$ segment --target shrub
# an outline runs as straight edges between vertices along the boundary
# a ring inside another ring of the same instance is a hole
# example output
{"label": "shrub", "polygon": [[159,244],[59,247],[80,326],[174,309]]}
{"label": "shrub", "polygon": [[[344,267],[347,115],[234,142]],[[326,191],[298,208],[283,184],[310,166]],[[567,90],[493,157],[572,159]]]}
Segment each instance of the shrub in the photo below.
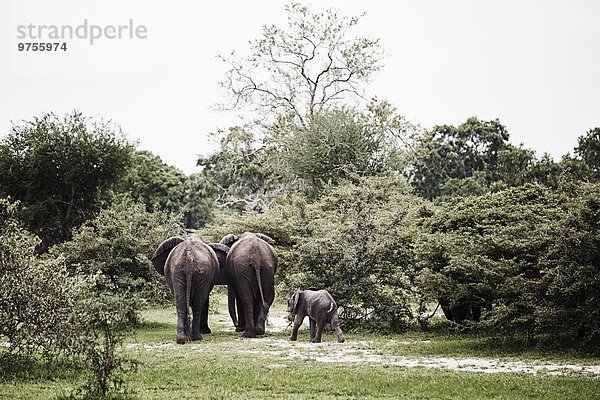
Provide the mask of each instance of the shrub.
{"label": "shrub", "polygon": [[570,203],[568,210],[558,223],[552,235],[552,243],[547,254],[542,261],[541,287],[543,288],[543,302],[537,302],[536,317],[541,328],[547,332],[561,332],[570,337],[577,337],[594,346],[600,346],[600,184],[587,184],[576,191],[575,196]]}
{"label": "shrub", "polygon": [[360,327],[387,332],[404,330],[413,316],[411,305],[415,298],[414,293],[415,277],[413,244],[417,230],[416,224],[423,213],[427,213],[428,203],[408,194],[402,182],[392,178],[365,178],[358,184],[348,184],[340,186],[314,204],[307,207],[306,234],[297,239],[294,249],[294,265],[289,270],[290,275],[296,274],[296,282],[305,288],[312,287],[328,289],[342,308],[341,317],[346,328]]}
{"label": "shrub", "polygon": [[179,221],[174,215],[160,211],[147,212],[144,203],[135,203],[128,200],[113,203],[110,208],[104,210],[94,219],[86,223],[76,231],[72,240],[52,249],[51,256],[64,255],[69,272],[88,275],[100,272],[115,289],[123,294],[138,295],[143,299],[151,301],[160,301],[171,296],[164,279],[155,271],[149,259],[159,244],[168,237],[178,235],[186,235]]}
{"label": "shrub", "polygon": [[41,261],[35,255],[35,248],[39,243],[39,239],[24,230],[14,218],[17,206],[3,199],[0,202],[0,219],[3,223],[0,229],[0,305],[0,335],[7,336],[11,344],[10,351],[30,353],[41,351],[47,354],[69,347],[62,333],[75,298],[74,286],[65,268],[63,259]]}

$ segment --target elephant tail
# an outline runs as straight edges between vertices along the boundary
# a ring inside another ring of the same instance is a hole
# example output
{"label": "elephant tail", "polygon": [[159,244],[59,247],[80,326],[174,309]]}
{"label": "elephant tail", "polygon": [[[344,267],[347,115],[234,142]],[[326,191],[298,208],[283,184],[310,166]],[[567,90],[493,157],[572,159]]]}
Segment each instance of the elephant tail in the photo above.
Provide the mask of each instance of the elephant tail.
{"label": "elephant tail", "polygon": [[261,300],[264,311],[265,309],[266,311],[269,307],[265,300],[262,287],[261,274],[260,269],[261,271],[261,267],[259,263],[255,263],[254,265],[258,286]]}
{"label": "elephant tail", "polygon": [[190,313],[190,301],[191,293],[192,275],[192,271],[186,271],[186,305],[185,318],[186,334],[191,342],[191,334]]}

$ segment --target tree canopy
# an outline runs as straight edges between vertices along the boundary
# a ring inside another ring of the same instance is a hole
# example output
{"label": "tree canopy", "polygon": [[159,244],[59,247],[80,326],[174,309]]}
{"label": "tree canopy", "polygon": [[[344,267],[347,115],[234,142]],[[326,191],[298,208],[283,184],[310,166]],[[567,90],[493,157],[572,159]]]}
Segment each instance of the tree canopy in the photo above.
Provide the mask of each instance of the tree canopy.
{"label": "tree canopy", "polygon": [[23,208],[23,218],[28,229],[42,238],[42,249],[70,238],[73,229],[98,212],[112,187],[120,178],[131,161],[132,147],[117,128],[107,122],[90,120],[76,111],[62,117],[49,113],[12,127],[10,133],[0,141],[0,196],[20,201]]}
{"label": "tree canopy", "polygon": [[234,52],[229,56],[222,58],[228,66],[222,85],[230,95],[231,101],[230,107],[248,106],[264,115],[290,115],[295,123],[307,127],[313,115],[331,106],[344,105],[349,98],[362,98],[365,84],[382,66],[382,55],[378,39],[351,36],[351,29],[358,24],[360,17],[349,17],[341,15],[337,9],[328,9],[322,12],[313,12],[299,3],[293,3],[285,8],[288,15],[287,26],[283,27],[274,25],[264,26],[260,37],[252,41],[249,54],[241,57]]}

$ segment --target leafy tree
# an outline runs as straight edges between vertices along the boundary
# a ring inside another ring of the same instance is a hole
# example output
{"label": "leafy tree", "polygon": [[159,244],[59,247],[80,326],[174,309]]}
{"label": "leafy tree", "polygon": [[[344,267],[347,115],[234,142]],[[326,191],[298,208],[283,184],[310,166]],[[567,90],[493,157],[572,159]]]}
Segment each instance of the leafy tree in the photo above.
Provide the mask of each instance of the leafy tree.
{"label": "leafy tree", "polygon": [[400,141],[406,137],[413,128],[387,103],[372,102],[367,113],[361,113],[352,109],[327,110],[314,115],[310,121],[308,128],[295,125],[290,126],[287,134],[279,138],[279,142],[282,146],[282,160],[290,174],[299,178],[304,183],[305,191],[310,195],[321,194],[324,188],[336,186],[346,181],[356,181],[361,177],[381,175],[391,173],[400,152]]}
{"label": "leafy tree", "polygon": [[588,131],[585,136],[580,136],[578,139],[578,145],[575,149],[575,153],[579,156],[583,163],[587,178],[591,182],[600,182],[600,128],[595,128]]}
{"label": "leafy tree", "polygon": [[186,228],[191,229],[199,229],[214,221],[215,215],[215,210],[219,204],[213,199],[219,197],[216,193],[216,187],[206,184],[204,173],[194,173],[187,177],[186,188],[186,195],[184,201],[183,214]]}
{"label": "leafy tree", "polygon": [[291,115],[295,123],[307,127],[313,115],[324,110],[329,106],[345,105],[349,98],[358,99],[362,97],[365,84],[381,67],[382,54],[378,39],[350,36],[351,29],[358,24],[360,17],[348,17],[340,15],[338,10],[330,9],[320,12],[311,12],[307,7],[295,2],[286,7],[288,22],[286,27],[264,26],[261,37],[251,42],[250,53],[246,56],[240,57],[233,53],[228,57],[221,57],[229,68],[221,85],[231,94],[231,107],[249,106],[263,114]]}
{"label": "leafy tree", "polygon": [[183,208],[186,189],[186,177],[181,171],[176,168],[166,164],[157,156],[147,151],[136,151],[133,153],[131,165],[120,186],[120,190],[129,194],[133,200],[143,202],[146,206],[147,211],[151,211],[157,208],[161,210],[173,212],[180,212]]}
{"label": "leafy tree", "polygon": [[232,209],[238,211],[248,210],[262,212],[272,207],[278,195],[285,193],[287,187],[282,171],[277,168],[277,158],[274,154],[275,148],[268,143],[258,140],[251,130],[240,127],[232,127],[220,138],[220,149],[208,156],[199,158],[198,165],[203,167],[200,179],[195,179],[196,191],[203,197],[213,198],[219,207]]}
{"label": "leafy tree", "polygon": [[568,211],[556,226],[552,236],[552,244],[542,263],[542,283],[544,290],[543,302],[539,301],[536,313],[541,327],[547,331],[564,333],[571,337],[585,339],[588,344],[600,345],[600,320],[599,316],[600,304],[600,184],[587,184],[578,188],[569,205]]}
{"label": "leafy tree", "polygon": [[470,178],[482,172],[486,187],[499,179],[499,175],[497,166],[499,152],[507,148],[509,135],[505,128],[498,120],[486,121],[481,121],[476,118],[469,118],[465,123],[457,127],[445,125],[437,126],[417,139],[411,164],[407,170],[407,174],[417,194],[428,199],[432,199],[441,195],[443,186],[450,179],[456,180]]}
{"label": "leafy tree", "polygon": [[0,196],[19,200],[23,208],[23,218],[28,229],[42,239],[41,250],[70,238],[72,230],[97,213],[113,184],[121,177],[130,161],[132,146],[110,124],[103,122],[91,122],[79,112],[74,112],[61,118],[51,112],[21,125],[14,125],[9,134],[0,141]]}
{"label": "leafy tree", "polygon": [[34,250],[40,240],[25,230],[16,218],[17,205],[0,198],[0,305],[0,336],[6,336],[11,344],[9,351],[14,352],[25,352],[29,353],[39,350],[49,353],[57,348],[65,347],[61,334],[69,315],[69,308],[74,302],[74,296],[63,264],[60,259],[46,262],[42,262],[36,258]]}
{"label": "leafy tree", "polygon": [[41,259],[34,250],[39,240],[24,230],[15,218],[16,206],[3,199],[0,203],[0,291],[0,335],[9,338],[8,353],[2,355],[2,364],[12,362],[14,355],[23,355],[30,359],[41,355],[46,363],[51,363],[59,356],[66,356],[79,365],[93,377],[85,389],[85,394],[96,398],[120,387],[123,383],[122,372],[125,365],[134,363],[118,353],[126,333],[130,331],[130,321],[139,308],[139,303],[131,298],[125,298],[118,295],[98,292],[100,280],[100,276],[75,276],[68,273],[63,257]]}
{"label": "leafy tree", "polygon": [[147,151],[136,151],[133,155],[131,166],[123,180],[119,184],[117,190],[121,195],[125,194],[135,201],[140,201],[144,203],[148,212],[159,210],[183,214],[184,224],[187,228],[196,229],[203,226],[213,218],[215,203],[210,197],[205,196],[203,189],[206,185],[201,174],[194,174],[187,176],[177,168],[166,164],[157,156]]}

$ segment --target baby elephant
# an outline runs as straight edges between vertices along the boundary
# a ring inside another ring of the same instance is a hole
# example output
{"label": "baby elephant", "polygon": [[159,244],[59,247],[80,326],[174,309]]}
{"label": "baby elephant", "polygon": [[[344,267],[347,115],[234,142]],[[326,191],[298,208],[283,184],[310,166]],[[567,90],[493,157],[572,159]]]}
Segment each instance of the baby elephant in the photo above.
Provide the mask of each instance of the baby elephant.
{"label": "baby elephant", "polygon": [[310,326],[310,334],[311,342],[316,343],[320,343],[323,329],[326,322],[329,322],[335,331],[339,342],[342,343],[346,340],[340,327],[337,309],[337,305],[330,293],[325,290],[306,290],[304,291],[296,291],[288,300],[288,312],[295,316],[295,319],[290,340],[295,341],[297,337],[298,330],[302,324],[305,316],[309,316]]}

